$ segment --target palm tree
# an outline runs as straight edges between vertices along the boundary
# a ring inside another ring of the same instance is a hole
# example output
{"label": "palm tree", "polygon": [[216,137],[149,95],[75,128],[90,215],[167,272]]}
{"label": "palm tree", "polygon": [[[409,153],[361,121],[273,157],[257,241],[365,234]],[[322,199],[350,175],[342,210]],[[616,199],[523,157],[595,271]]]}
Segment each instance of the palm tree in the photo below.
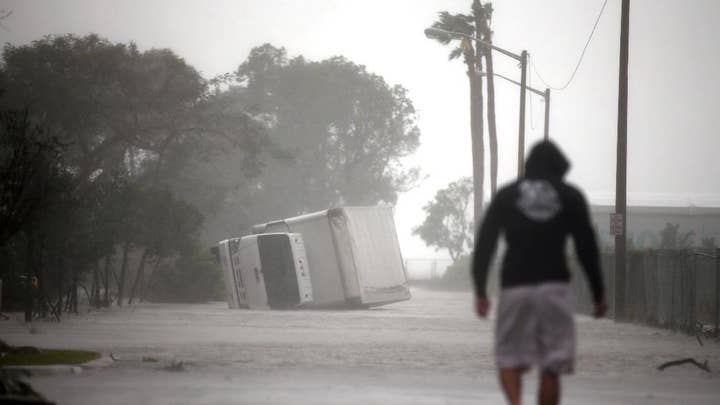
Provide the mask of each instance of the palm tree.
{"label": "palm tree", "polygon": [[[491,198],[495,196],[497,189],[498,154],[497,135],[495,111],[495,98],[494,79],[493,56],[491,51],[483,52],[486,60],[487,76],[486,74],[487,86],[487,105],[490,161]],[[476,18],[476,28],[480,31],[476,37],[482,39],[488,43],[492,43],[492,31],[490,27],[493,10],[492,3],[487,3],[483,6],[480,0],[474,0],[473,5],[473,12]]]}
{"label": "palm tree", "polygon": [[471,41],[464,37],[445,33],[441,31],[455,32],[471,36],[476,36],[478,32],[476,28],[476,15],[472,14],[452,14],[445,11],[439,13],[437,21],[433,23],[432,27],[443,31],[425,30],[426,36],[448,46],[452,43],[454,47],[449,56],[450,60],[456,59],[462,56],[467,68],[470,87],[471,141],[473,163],[474,218],[474,224],[477,228],[482,214],[484,172],[483,101],[482,80],[479,74],[482,70],[482,48],[473,45]]}

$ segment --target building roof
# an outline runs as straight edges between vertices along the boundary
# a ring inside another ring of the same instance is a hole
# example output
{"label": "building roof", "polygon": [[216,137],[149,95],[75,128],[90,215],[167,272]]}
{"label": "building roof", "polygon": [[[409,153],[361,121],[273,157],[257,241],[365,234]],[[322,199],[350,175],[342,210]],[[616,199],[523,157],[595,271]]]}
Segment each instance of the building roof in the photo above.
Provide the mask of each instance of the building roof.
{"label": "building roof", "polygon": [[[716,215],[720,216],[720,207],[677,206],[628,206],[626,211],[630,214],[649,214],[672,215],[688,215],[693,216],[712,215]],[[591,212],[598,213],[610,213],[615,211],[615,205],[598,205],[592,204],[590,207]]]}

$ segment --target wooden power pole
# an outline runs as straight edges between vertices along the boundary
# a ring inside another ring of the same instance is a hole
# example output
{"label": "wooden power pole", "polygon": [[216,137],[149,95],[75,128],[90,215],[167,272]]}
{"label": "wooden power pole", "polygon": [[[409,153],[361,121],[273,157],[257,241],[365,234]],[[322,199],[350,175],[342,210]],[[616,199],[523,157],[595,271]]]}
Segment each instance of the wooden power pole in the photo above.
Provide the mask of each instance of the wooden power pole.
{"label": "wooden power pole", "polygon": [[625,320],[625,298],[626,270],[627,190],[626,184],[627,174],[627,120],[628,86],[629,36],[629,22],[630,0],[622,0],[619,69],[619,80],[617,136],[616,187],[616,202],[615,217],[612,221],[615,235],[615,262],[614,301],[615,319],[620,321]]}
{"label": "wooden power pole", "polygon": [[523,50],[521,53],[520,63],[521,71],[520,94],[519,119],[518,153],[518,165],[517,174],[518,178],[522,178],[524,171],[525,155],[525,117],[526,93],[527,84],[526,86],[527,74],[527,51]]}

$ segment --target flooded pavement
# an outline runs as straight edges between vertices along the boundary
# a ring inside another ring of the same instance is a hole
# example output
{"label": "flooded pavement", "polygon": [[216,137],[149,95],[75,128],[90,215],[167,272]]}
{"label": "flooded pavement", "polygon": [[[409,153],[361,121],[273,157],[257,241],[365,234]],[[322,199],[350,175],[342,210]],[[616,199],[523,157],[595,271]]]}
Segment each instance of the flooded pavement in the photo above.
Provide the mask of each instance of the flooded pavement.
{"label": "flooded pavement", "polygon": [[[48,398],[60,404],[224,404],[228,403],[295,404],[389,403],[436,404],[497,403],[503,401],[497,386],[492,356],[492,321],[478,320],[473,314],[471,293],[440,292],[414,288],[408,301],[368,310],[336,311],[266,311],[228,310],[224,303],[190,305],[141,304],[134,307],[89,313],[65,319],[60,323],[39,322],[34,325],[37,333],[32,333],[18,321],[0,321],[0,338],[11,344],[97,350],[116,359],[110,366],[73,374],[65,373],[32,377],[31,383]],[[578,317],[579,351],[577,374],[563,380],[567,403],[617,404],[716,404],[720,396],[720,343],[707,339],[702,347],[695,337],[658,329]],[[688,364],[659,371],[655,368],[666,361],[689,357],[708,361],[712,374]],[[526,381],[526,403],[534,402],[535,376],[530,374]]]}

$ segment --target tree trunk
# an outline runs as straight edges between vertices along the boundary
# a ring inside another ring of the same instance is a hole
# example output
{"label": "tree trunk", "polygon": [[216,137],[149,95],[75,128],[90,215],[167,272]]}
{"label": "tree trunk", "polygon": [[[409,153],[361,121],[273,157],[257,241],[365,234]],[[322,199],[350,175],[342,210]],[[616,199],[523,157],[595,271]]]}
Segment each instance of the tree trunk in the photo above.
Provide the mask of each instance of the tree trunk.
{"label": "tree trunk", "polygon": [[32,284],[32,278],[34,273],[33,268],[35,250],[34,252],[35,238],[31,231],[27,233],[26,257],[25,266],[25,309],[24,318],[25,322],[32,322],[33,302],[34,288]]}
{"label": "tree trunk", "polygon": [[100,307],[100,264],[98,260],[93,267],[93,277],[91,293],[91,300],[90,305],[95,307],[96,309]]}
{"label": "tree trunk", "polygon": [[[474,205],[473,218],[474,230],[479,226],[482,215],[484,176],[484,143],[483,134],[484,130],[483,115],[483,100],[482,81],[478,74],[482,68],[481,57],[476,53],[473,55],[466,55],[466,62],[468,69],[468,74],[470,85],[470,90],[471,142],[473,165],[473,183]],[[477,44],[476,45],[476,51],[478,51]]]}
{"label": "tree trunk", "polygon": [[[55,317],[59,320],[62,314],[64,298],[63,289],[63,285],[64,265],[64,261],[61,253],[58,253],[57,262],[57,288],[58,300],[55,306]],[[59,250],[62,252],[62,249]]]}
{"label": "tree trunk", "polygon": [[473,165],[474,216],[474,228],[479,226],[482,215],[484,176],[484,149],[482,104],[483,106],[482,83],[480,79],[474,71],[469,71],[471,87],[471,138]]}
{"label": "tree trunk", "polygon": [[118,306],[122,306],[123,302],[124,288],[127,270],[129,250],[130,248],[130,242],[126,242],[123,247],[123,252],[122,261],[119,280],[117,281],[118,287],[118,293],[117,302]]}
{"label": "tree trunk", "polygon": [[[492,50],[484,48],[482,54],[485,58],[487,63],[487,71],[486,75],[487,85],[487,106],[490,158],[490,169],[491,197],[494,197],[497,190],[497,179],[498,161],[497,138],[495,104],[494,71]],[[492,43],[492,33],[490,26],[492,7],[489,3],[483,6],[481,0],[474,0],[472,8],[475,22],[476,37],[482,39],[486,42]]]}
{"label": "tree trunk", "polygon": [[44,239],[40,239],[40,246],[37,253],[39,254],[36,272],[38,279],[37,295],[40,314],[40,317],[44,319],[48,317],[48,300],[49,292],[46,290],[49,284],[46,279],[47,272],[45,263],[43,263],[43,253],[45,250]]}
{"label": "tree trunk", "polygon": [[89,301],[88,303],[90,307],[95,307],[96,301],[97,280],[98,274],[98,268],[99,264],[95,263],[93,267],[91,285],[90,290]]}
{"label": "tree trunk", "polygon": [[[154,272],[155,273],[160,265],[162,261],[161,257],[157,256],[155,262],[149,275],[150,278]],[[139,296],[139,300],[143,301],[147,300],[144,294],[145,290],[143,284],[143,288],[141,288]]]}
{"label": "tree trunk", "polygon": [[144,274],[144,269],[149,250],[145,248],[142,255],[138,268],[135,279],[130,292],[128,303],[128,305],[132,305],[132,303],[136,295],[137,290],[139,285],[142,283],[142,279]]}
{"label": "tree trunk", "polygon": [[79,279],[77,268],[76,266],[73,266],[72,271],[71,300],[72,304],[70,309],[73,313],[78,314],[78,289]]}
{"label": "tree trunk", "polygon": [[110,289],[110,273],[111,255],[107,255],[105,258],[104,281],[104,290],[105,288],[104,294],[103,307],[110,307],[110,297],[109,293]]}
{"label": "tree trunk", "polygon": [[[495,196],[497,188],[498,153],[496,121],[495,106],[495,95],[493,69],[493,60],[491,52],[486,52],[487,72],[487,103],[488,125],[489,132],[490,166],[491,198]],[[491,39],[488,34],[486,41],[491,43]]]}

